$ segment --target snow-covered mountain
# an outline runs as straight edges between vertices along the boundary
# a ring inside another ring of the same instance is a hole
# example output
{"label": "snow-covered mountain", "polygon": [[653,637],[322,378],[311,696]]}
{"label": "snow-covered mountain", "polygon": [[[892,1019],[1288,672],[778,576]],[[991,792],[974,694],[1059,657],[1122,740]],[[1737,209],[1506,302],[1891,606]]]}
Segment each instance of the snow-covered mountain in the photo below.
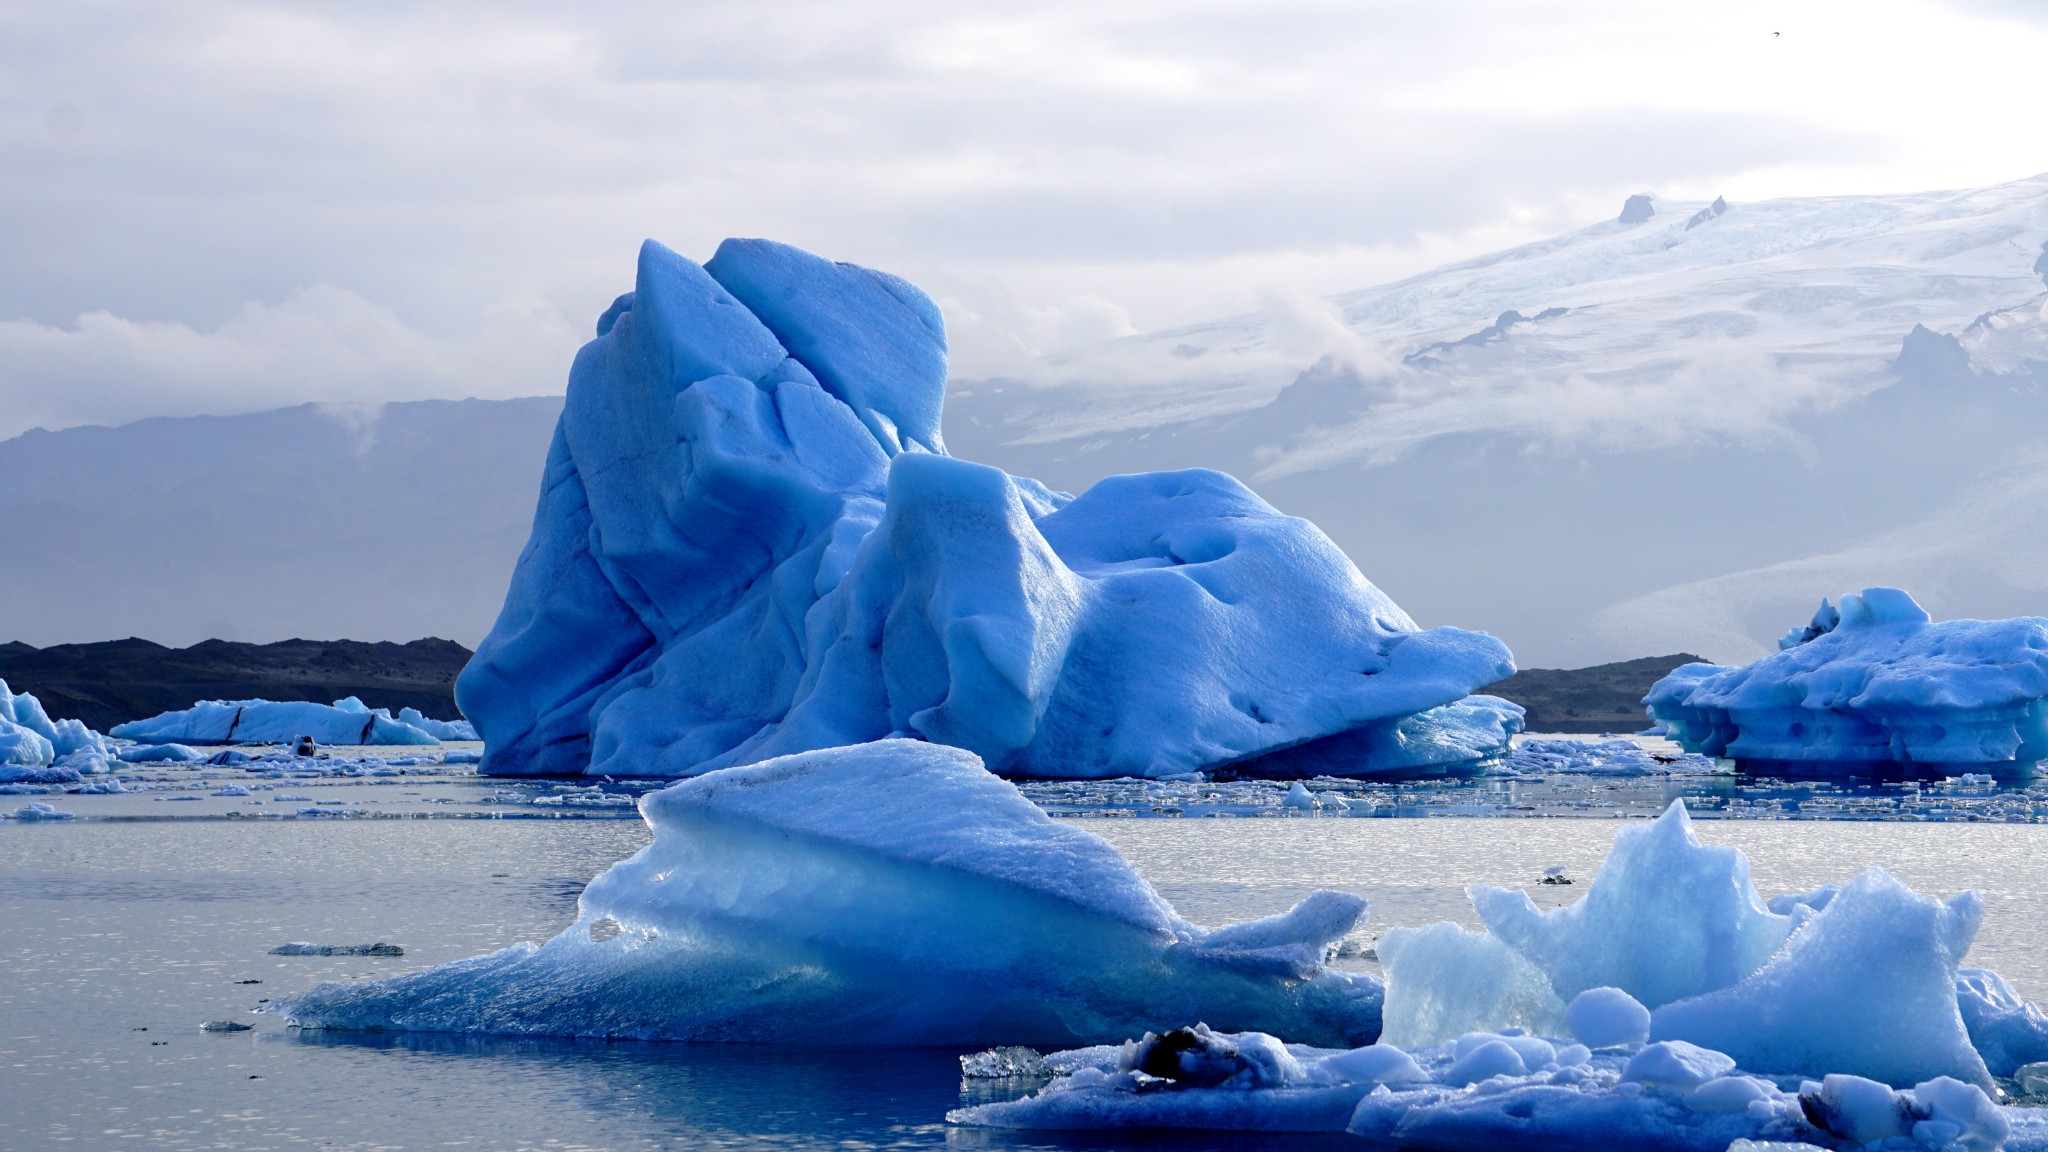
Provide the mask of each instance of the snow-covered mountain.
{"label": "snow-covered mountain", "polygon": [[[1874,583],[1908,586],[1937,616],[2048,613],[2048,176],[1972,192],[1657,206],[1646,221],[1615,221],[1326,301],[1277,300],[1263,313],[1118,341],[1046,362],[1027,379],[952,382],[944,429],[951,451],[1075,491],[1110,473],[1205,465],[1236,473],[1283,510],[1315,520],[1419,622],[1484,628],[1506,639],[1524,666],[1569,666],[1685,649],[1723,660],[1758,654],[1824,596]],[[40,644],[140,635],[154,640],[447,637],[473,645],[490,625],[531,520],[540,467],[560,398],[282,411],[26,434],[0,447],[0,638]]]}
{"label": "snow-covered mountain", "polygon": [[2048,176],[1971,192],[1658,206],[1649,220],[1615,221],[1322,302],[1279,302],[1262,314],[1126,339],[1047,363],[1032,379],[957,383],[949,401],[947,436],[955,452],[1075,488],[1109,472],[1203,464],[1235,471],[1283,509],[1315,520],[1420,621],[1488,628],[1507,639],[1524,665],[1588,663],[1684,648],[1727,659],[1757,654],[1822,596],[1872,583],[1906,583],[1940,615],[2048,612],[2048,446]]}

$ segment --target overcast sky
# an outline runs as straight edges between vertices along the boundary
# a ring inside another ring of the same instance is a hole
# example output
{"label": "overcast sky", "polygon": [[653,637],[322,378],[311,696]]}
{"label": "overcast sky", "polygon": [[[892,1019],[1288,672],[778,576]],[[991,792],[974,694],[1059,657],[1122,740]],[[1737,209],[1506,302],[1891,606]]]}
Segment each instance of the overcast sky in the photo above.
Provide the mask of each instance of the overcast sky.
{"label": "overcast sky", "polygon": [[907,1],[669,4],[380,3],[4,3],[0,19],[0,433],[166,414],[251,411],[290,403],[556,392],[597,311],[630,283],[634,246],[649,235],[702,259],[726,235],[768,236],[910,276],[946,304],[960,374],[991,372],[1035,352],[1248,310],[1271,291],[1333,293],[1612,216],[1628,192],[1738,199],[1977,186],[2048,171],[2039,79],[2048,63],[2048,4],[2033,0],[1724,0],[1708,5],[1573,0],[950,3]]}

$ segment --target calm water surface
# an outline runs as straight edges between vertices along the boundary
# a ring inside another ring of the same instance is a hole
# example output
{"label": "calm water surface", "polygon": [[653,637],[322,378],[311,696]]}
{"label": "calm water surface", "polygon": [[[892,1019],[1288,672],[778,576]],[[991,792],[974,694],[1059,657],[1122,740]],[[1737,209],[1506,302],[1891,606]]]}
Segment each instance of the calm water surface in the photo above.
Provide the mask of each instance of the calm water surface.
{"label": "calm water surface", "polygon": [[[1117,1147],[1135,1142],[1011,1138],[945,1128],[942,1113],[962,1100],[954,1052],[858,1053],[622,1044],[391,1038],[375,1042],[301,1039],[250,1007],[321,980],[389,975],[552,934],[573,917],[575,896],[590,876],[645,843],[646,828],[634,821],[424,821],[239,823],[176,821],[0,826],[0,1143],[10,1149],[99,1148],[859,1149]],[[1114,842],[1191,920],[1214,924],[1278,911],[1317,886],[1351,889],[1373,900],[1372,927],[1471,917],[1461,889],[1475,880],[1527,887],[1552,864],[1589,879],[1620,825],[1619,820],[1090,820],[1087,826]],[[2048,829],[2040,826],[1702,823],[1703,838],[1745,848],[1764,892],[1804,890],[1879,862],[1924,893],[1982,889],[1988,914],[1971,961],[2004,970],[2029,996],[2048,993],[2039,917],[2048,900]],[[284,958],[265,953],[286,940],[401,943],[403,958]],[[1141,1143],[1144,1148],[1342,1148],[1344,1140],[1203,1137]],[[201,1035],[199,1022],[216,1019],[255,1020],[255,1032]],[[1532,889],[1546,905],[1575,898],[1581,887]]]}

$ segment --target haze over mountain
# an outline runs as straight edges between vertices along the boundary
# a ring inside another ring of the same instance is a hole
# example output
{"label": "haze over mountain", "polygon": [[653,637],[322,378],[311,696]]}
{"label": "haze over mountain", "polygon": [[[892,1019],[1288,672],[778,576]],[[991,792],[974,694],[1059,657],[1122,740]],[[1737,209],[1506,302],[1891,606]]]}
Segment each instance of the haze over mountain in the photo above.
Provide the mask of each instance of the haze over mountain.
{"label": "haze over mountain", "polygon": [[[1264,313],[1113,341],[1000,380],[955,380],[945,411],[950,451],[1076,491],[1108,473],[1201,465],[1232,471],[1285,511],[1313,519],[1419,622],[1483,628],[1505,638],[1525,667],[1583,664],[1682,650],[1727,660],[1755,655],[1824,596],[1878,582],[1908,586],[1939,616],[2048,612],[2048,396],[2048,176],[1970,192],[1654,205],[1647,219],[1617,220],[1329,300],[1275,299]],[[153,640],[446,637],[473,645],[490,623],[526,531],[557,398],[318,408],[32,433],[0,444],[0,533],[29,544],[0,553],[0,637],[40,644],[140,635]]]}

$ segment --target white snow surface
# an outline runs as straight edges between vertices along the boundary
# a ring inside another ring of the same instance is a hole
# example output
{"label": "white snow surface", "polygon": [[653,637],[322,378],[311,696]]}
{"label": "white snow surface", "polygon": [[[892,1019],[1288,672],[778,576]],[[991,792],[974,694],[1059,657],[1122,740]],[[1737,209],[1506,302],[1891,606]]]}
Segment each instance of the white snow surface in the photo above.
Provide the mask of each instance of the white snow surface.
{"label": "white snow surface", "polygon": [[1111,1040],[1196,1017],[1337,1044],[1363,1042],[1380,1032],[1380,983],[1324,968],[1322,955],[1364,918],[1364,901],[1341,893],[1315,894],[1287,915],[1209,931],[1184,922],[1104,840],[1046,816],[967,752],[947,746],[900,739],[793,755],[707,774],[645,796],[641,810],[656,833],[652,845],[593,880],[581,896],[577,922],[543,946],[528,944],[390,980],[324,985],[270,1006],[300,1026],[838,1045],[1074,1043]]}

